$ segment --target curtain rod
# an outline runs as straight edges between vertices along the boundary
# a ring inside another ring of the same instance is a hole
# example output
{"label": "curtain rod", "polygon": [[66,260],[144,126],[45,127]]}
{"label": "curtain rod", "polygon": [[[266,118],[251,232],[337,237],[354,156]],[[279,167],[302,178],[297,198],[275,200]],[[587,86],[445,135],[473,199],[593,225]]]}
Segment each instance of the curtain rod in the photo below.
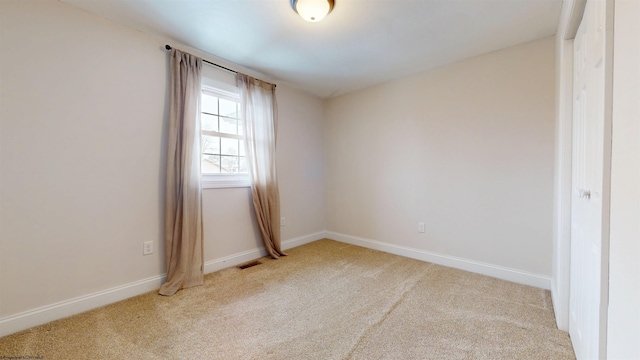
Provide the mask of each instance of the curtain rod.
{"label": "curtain rod", "polygon": [[[220,65],[209,61],[204,59],[202,59],[202,61],[209,64],[225,70],[233,73],[238,74],[238,71],[236,71],[226,67]],[[167,50],[171,50],[173,48],[169,45],[165,45],[165,49]],[[270,85],[274,85],[275,88],[277,85],[264,81],[266,83]]]}

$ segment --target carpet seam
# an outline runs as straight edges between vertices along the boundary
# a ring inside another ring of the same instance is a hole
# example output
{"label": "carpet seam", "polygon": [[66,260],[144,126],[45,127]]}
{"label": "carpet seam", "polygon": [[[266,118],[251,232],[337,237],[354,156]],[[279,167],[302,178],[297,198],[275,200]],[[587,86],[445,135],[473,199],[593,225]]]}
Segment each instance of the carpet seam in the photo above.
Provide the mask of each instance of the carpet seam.
{"label": "carpet seam", "polygon": [[355,344],[344,359],[345,360],[352,359],[353,354],[359,346],[364,338],[373,330],[381,325],[387,318],[404,300],[409,292],[414,289],[417,285],[426,275],[424,271],[423,271],[422,275],[416,279],[416,280],[411,286],[406,289],[398,299],[384,314],[378,321],[367,328],[360,336]]}

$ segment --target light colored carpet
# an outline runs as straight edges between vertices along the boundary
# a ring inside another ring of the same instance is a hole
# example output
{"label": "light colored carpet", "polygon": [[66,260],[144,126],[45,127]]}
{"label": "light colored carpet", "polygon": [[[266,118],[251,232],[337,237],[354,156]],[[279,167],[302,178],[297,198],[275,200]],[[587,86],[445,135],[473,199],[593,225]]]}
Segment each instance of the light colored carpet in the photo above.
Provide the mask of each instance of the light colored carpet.
{"label": "light colored carpet", "polygon": [[328,240],[322,240],[287,251],[291,255],[278,260],[260,259],[263,264],[243,270],[230,268],[205,276],[205,286],[181,291],[173,297],[162,297],[153,292],[8,336],[0,339],[0,356],[42,356],[46,359],[386,359],[574,359],[568,334],[556,329],[550,296],[548,291]]}

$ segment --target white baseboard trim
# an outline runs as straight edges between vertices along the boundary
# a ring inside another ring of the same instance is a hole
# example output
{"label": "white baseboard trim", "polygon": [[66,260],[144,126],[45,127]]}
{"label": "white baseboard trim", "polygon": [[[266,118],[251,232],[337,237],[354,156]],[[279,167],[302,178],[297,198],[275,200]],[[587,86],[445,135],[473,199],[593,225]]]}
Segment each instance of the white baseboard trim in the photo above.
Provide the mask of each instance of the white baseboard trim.
{"label": "white baseboard trim", "polygon": [[[551,289],[551,278],[522,271],[420,250],[328,231],[323,231],[283,241],[282,248],[286,250],[322,239],[327,238],[346,243],[424,261],[490,276],[505,280],[546,289]],[[28,328],[73,315],[158,289],[165,280],[166,273],[90,294],[59,302],[9,316],[0,319],[0,337],[8,335]],[[259,258],[266,255],[266,251],[263,247],[206,262],[204,266],[204,272],[209,273]]]}
{"label": "white baseboard trim", "polygon": [[286,250],[303,245],[319,240],[323,239],[327,236],[325,231],[321,231],[316,233],[315,233],[295,238],[283,241],[281,245],[282,249]]}
{"label": "white baseboard trim", "polygon": [[264,247],[258,248],[247,251],[230,255],[222,258],[209,261],[204,263],[204,274],[212,273],[223,269],[241,264],[268,255]]}
{"label": "white baseboard trim", "polygon": [[166,274],[163,274],[90,294],[59,302],[23,312],[0,319],[0,337],[43,324],[87,311],[151,291],[158,289],[166,278]]}
{"label": "white baseboard trim", "polygon": [[[159,289],[161,285],[165,280],[167,274],[162,274],[90,294],[59,302],[5,317],[0,319],[0,337],[63,318],[77,314],[135,296]],[[217,271],[227,267],[234,266],[267,255],[266,251],[263,247],[206,262],[204,266],[204,272],[209,273]],[[282,249],[285,250],[325,238],[326,233],[323,231],[291,239],[282,242]]]}
{"label": "white baseboard trim", "polygon": [[[263,247],[250,250],[225,257],[205,262],[204,267],[204,273],[206,274],[221,270],[229,267],[238,265],[267,255],[267,250]],[[325,231],[315,233],[287,240],[281,242],[281,246],[282,250],[287,250],[291,248],[299,246],[318,240],[325,238]]]}
{"label": "white baseboard trim", "polygon": [[545,289],[550,290],[551,286],[551,279],[546,276],[530,273],[523,271],[451,256],[416,249],[382,242],[348,235],[329,231],[325,233],[327,238],[346,243],[380,251],[441,265],[459,269],[513,282]]}

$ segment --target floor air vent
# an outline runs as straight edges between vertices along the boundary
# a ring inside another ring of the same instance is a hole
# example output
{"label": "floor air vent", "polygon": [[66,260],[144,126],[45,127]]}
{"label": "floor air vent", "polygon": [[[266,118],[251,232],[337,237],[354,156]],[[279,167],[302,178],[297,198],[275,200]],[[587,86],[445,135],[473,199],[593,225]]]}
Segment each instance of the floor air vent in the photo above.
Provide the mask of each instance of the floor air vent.
{"label": "floor air vent", "polygon": [[261,264],[261,262],[256,260],[257,261],[254,261],[240,265],[239,264],[238,268],[243,269],[245,269],[256,266]]}

